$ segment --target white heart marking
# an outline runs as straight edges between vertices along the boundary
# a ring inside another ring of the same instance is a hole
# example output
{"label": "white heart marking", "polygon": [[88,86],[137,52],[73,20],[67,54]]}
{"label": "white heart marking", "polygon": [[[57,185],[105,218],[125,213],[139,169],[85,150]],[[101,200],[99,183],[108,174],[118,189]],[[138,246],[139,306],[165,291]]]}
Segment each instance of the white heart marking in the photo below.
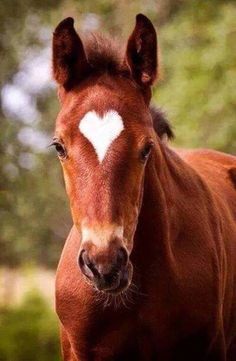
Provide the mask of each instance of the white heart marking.
{"label": "white heart marking", "polygon": [[102,162],[111,144],[120,134],[124,128],[122,117],[114,110],[110,110],[101,117],[94,111],[89,111],[81,120],[79,125],[79,129],[82,134],[86,137],[93,146],[98,157],[100,163]]}

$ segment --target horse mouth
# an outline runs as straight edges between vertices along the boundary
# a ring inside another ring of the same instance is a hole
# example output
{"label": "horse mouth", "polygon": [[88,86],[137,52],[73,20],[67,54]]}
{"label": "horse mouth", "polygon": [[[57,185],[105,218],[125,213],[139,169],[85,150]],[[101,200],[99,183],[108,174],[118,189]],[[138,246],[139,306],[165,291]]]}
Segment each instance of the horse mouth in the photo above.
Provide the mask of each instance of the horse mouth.
{"label": "horse mouth", "polygon": [[113,295],[117,295],[123,292],[128,289],[131,283],[133,274],[133,267],[131,263],[132,262],[129,262],[126,268],[118,273],[117,276],[112,283],[109,284],[109,286],[103,283],[101,285],[99,282],[94,285],[97,291]]}

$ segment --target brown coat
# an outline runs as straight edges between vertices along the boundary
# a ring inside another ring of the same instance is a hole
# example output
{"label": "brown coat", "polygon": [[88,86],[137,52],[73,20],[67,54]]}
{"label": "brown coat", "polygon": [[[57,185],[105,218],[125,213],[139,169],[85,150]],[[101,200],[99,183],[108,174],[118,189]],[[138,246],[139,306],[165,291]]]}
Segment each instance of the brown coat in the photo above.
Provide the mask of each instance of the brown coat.
{"label": "brown coat", "polygon": [[[61,324],[61,342],[64,361],[236,361],[236,158],[219,152],[204,150],[174,152],[161,139],[163,131],[170,135],[167,123],[162,123],[162,127],[156,128],[150,113],[151,88],[157,73],[157,40],[154,25],[144,16],[139,14],[136,19],[136,25],[128,41],[125,54],[120,54],[120,50],[107,41],[95,38],[92,44],[84,46],[73,26],[73,19],[69,18],[61,22],[55,30],[53,40],[53,73],[59,85],[59,95],[62,107],[57,119],[54,141],[63,169],[67,193],[69,197],[74,225],[66,242],[57,271],[56,288],[56,308]],[[110,111],[115,112],[124,128],[116,140],[111,142],[104,159],[99,162],[95,149],[89,140],[79,131],[81,119],[91,111],[95,112],[98,120]]]}
{"label": "brown coat", "polygon": [[[235,185],[229,175],[229,170],[236,167],[236,158],[222,153],[204,150],[181,152],[182,160],[174,151],[162,146],[162,167],[153,160],[148,166],[145,183],[143,204],[135,237],[132,261],[137,267],[134,277],[142,292],[134,295],[133,303],[128,304],[128,308],[103,308],[103,304],[81,276],[74,259],[79,249],[80,241],[76,229],[72,228],[64,249],[58,269],[56,289],[57,312],[61,320],[64,358],[66,361],[109,360],[123,361],[128,360],[159,360],[163,361],[176,360],[221,360],[234,361],[236,357],[236,221],[236,194]],[[156,165],[156,172],[152,171]]]}

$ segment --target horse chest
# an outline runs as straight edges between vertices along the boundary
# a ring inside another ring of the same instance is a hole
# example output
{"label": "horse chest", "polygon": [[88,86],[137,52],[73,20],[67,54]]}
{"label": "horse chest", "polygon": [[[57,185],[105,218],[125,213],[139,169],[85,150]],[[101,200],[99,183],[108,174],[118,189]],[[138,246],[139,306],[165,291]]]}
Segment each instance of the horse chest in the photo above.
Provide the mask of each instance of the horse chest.
{"label": "horse chest", "polygon": [[126,325],[119,327],[119,325],[114,326],[114,328],[101,332],[103,330],[100,330],[100,334],[97,340],[89,339],[89,346],[86,353],[86,357],[82,360],[78,361],[148,361],[156,360],[156,347],[153,339],[146,330],[139,328],[138,329],[130,325],[130,328]]}
{"label": "horse chest", "polygon": [[[204,359],[204,355],[208,347],[207,344],[206,334],[202,328],[200,333],[194,334],[190,337],[184,328],[183,315],[179,321],[173,314],[165,313],[163,308],[158,313],[156,307],[151,303],[146,302],[144,307],[137,307],[136,311],[108,309],[91,304],[91,307],[86,306],[84,302],[84,296],[72,298],[71,287],[65,293],[65,288],[57,293],[57,311],[63,325],[64,335],[62,338],[62,347],[64,350],[64,361],[174,361],[178,360],[185,361],[189,361],[191,356],[191,361]],[[224,358],[219,358],[219,360],[224,360]],[[180,334],[182,341],[180,341]]]}
{"label": "horse chest", "polygon": [[70,310],[70,303],[67,303],[67,309],[59,310],[59,316],[63,322],[64,337],[62,337],[62,347],[64,350],[64,354],[70,356],[64,357],[65,361],[143,361],[153,361],[157,359],[156,354],[156,344],[155,335],[149,326],[144,324],[138,319],[137,315],[129,313],[123,314],[115,311],[112,316],[105,312],[95,313],[89,317],[83,317],[74,311],[73,322],[71,319],[72,310]]}
{"label": "horse chest", "polygon": [[[155,342],[155,336],[145,330],[138,330],[130,329],[129,336],[124,329],[125,336],[118,332],[106,334],[105,332],[100,338],[99,343],[94,343],[90,339],[90,343],[87,349],[83,355],[77,349],[77,357],[74,356],[64,360],[67,361],[180,361],[196,361],[203,360],[210,361],[214,360],[225,361],[225,351],[217,347],[212,354],[207,352],[206,338],[204,333],[200,333],[192,337],[187,338],[185,341],[173,348],[165,349],[158,349],[158,342]],[[76,351],[75,345],[71,345]]]}

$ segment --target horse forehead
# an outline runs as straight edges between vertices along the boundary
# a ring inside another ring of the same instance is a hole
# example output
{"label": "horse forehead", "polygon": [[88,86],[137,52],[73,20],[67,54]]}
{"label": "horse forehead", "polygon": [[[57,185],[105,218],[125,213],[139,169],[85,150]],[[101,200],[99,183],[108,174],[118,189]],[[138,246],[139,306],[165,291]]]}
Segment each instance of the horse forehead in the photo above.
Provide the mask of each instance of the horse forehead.
{"label": "horse forehead", "polygon": [[92,145],[100,163],[102,162],[106,155],[113,142],[118,138],[125,128],[123,119],[121,115],[117,111],[113,109],[109,109],[102,113],[98,112],[94,110],[88,111],[78,122],[78,129],[80,132]]}

